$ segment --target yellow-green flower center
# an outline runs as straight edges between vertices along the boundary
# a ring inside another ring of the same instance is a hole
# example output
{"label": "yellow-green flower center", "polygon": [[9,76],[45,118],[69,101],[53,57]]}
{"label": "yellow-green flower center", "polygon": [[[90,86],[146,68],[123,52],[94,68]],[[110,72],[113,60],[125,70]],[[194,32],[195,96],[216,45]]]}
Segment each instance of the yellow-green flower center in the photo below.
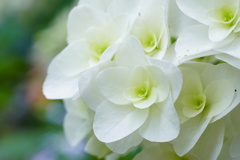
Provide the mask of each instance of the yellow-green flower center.
{"label": "yellow-green flower center", "polygon": [[237,7],[234,5],[223,5],[222,7],[216,8],[210,12],[210,16],[215,22],[223,24],[227,27],[229,27],[229,28],[233,26],[237,23],[237,20],[239,16],[237,14]]}
{"label": "yellow-green flower center", "polygon": [[[145,68],[141,67],[139,67],[133,71],[131,77],[130,84],[129,88],[126,89],[124,93],[124,96],[131,102],[138,107],[139,107],[138,103],[139,104],[144,101],[149,99],[151,96],[154,90],[153,88],[154,86],[150,76],[148,72]],[[146,106],[143,108],[145,108],[150,106]]]}
{"label": "yellow-green flower center", "polygon": [[93,56],[97,59],[99,60],[104,51],[110,46],[110,44],[106,42],[104,44],[104,41],[101,45],[101,43],[93,43],[91,44],[91,48],[93,52]]}
{"label": "yellow-green flower center", "polygon": [[226,22],[231,22],[229,21],[233,20],[234,16],[234,14],[232,10],[230,9],[232,8],[227,7],[223,7],[222,9],[221,7],[222,13],[222,15],[221,16],[223,21]]}
{"label": "yellow-green flower center", "polygon": [[195,110],[198,110],[205,106],[206,100],[206,96],[203,94],[202,94],[195,96],[196,95],[191,96],[187,96],[182,99],[182,103],[184,106],[188,106]]}
{"label": "yellow-green flower center", "polygon": [[232,27],[234,24],[234,15],[235,17],[234,13],[235,15],[234,11],[235,12],[234,8],[232,8],[228,6],[225,6],[221,8],[222,13],[221,16],[224,23],[225,21],[225,25],[229,27]]}
{"label": "yellow-green flower center", "polygon": [[140,37],[139,38],[140,41],[143,47],[146,54],[150,56],[151,56],[156,49],[158,49],[158,44],[156,35],[152,32],[148,31],[149,32],[146,32],[144,36]]}
{"label": "yellow-green flower center", "polygon": [[136,86],[135,89],[135,96],[139,98],[144,99],[148,97],[150,93],[151,89],[149,83],[150,82],[146,82],[140,86]]}
{"label": "yellow-green flower center", "polygon": [[205,109],[206,105],[206,98],[205,94],[201,94],[199,95],[192,95],[183,97],[182,101],[181,101],[184,107],[183,108],[183,114],[187,117],[194,117],[199,114]]}
{"label": "yellow-green flower center", "polygon": [[133,29],[131,34],[132,34],[138,38],[144,50],[145,54],[149,56],[153,56],[160,47],[159,46],[159,34],[155,33],[156,32],[152,29],[148,27],[140,26],[142,27],[136,27],[135,30]]}

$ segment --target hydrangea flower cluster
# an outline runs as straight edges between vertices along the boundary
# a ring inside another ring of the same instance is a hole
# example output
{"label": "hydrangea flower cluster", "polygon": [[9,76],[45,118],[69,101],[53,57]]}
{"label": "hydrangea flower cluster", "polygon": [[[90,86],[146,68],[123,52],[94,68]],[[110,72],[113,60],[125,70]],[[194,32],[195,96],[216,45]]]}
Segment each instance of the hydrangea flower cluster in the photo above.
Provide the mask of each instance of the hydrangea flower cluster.
{"label": "hydrangea flower cluster", "polygon": [[75,146],[88,136],[85,151],[98,157],[113,160],[118,158],[136,148],[141,148],[141,152],[136,155],[134,160],[153,160],[157,159],[172,160],[239,160],[240,156],[240,98],[240,0],[80,0],[77,6],[73,8],[69,15],[67,28],[68,32],[68,46],[54,58],[49,67],[47,76],[43,88],[44,95],[50,99],[63,99],[67,112],[64,122],[64,129],[67,139],[71,145]]}

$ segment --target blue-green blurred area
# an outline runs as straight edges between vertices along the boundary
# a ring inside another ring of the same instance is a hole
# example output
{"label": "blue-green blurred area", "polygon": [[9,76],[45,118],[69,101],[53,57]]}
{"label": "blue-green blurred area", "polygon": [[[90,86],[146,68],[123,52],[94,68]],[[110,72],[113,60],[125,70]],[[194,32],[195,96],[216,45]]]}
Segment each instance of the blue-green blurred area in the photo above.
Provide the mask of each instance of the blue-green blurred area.
{"label": "blue-green blurred area", "polygon": [[61,101],[52,101],[46,100],[42,93],[42,86],[46,73],[47,67],[52,58],[66,46],[66,23],[68,14],[72,7],[77,4],[77,1],[71,0],[0,0],[0,160],[66,160],[97,159],[83,152],[84,142],[73,148],[67,143],[63,133],[62,125],[65,111]]}

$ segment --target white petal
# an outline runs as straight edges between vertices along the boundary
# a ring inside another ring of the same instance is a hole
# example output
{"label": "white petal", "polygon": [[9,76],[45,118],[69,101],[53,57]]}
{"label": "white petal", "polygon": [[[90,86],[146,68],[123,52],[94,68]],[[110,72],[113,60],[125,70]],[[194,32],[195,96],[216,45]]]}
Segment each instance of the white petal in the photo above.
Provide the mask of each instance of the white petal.
{"label": "white petal", "polygon": [[117,50],[118,50],[119,44],[114,44],[110,46],[102,53],[102,54],[100,58],[100,62],[103,62],[113,59],[114,56]]}
{"label": "white petal", "polygon": [[238,89],[237,93],[236,93],[234,98],[231,104],[228,108],[224,110],[225,111],[220,114],[214,117],[213,118],[211,121],[212,122],[214,122],[220,119],[226,115],[234,109],[240,102],[240,92]]}
{"label": "white petal", "polygon": [[[185,67],[189,69],[192,69],[192,71],[189,75],[190,75],[193,74],[192,72],[195,72],[194,76],[195,75],[197,74],[199,77],[199,73],[201,73],[209,67],[212,67],[213,65],[213,64],[201,62],[191,61],[189,62],[188,62],[181,64],[180,68],[183,67]],[[187,75],[189,74],[187,73],[185,74]]]}
{"label": "white petal", "polygon": [[145,149],[141,152],[135,156],[133,160],[180,160],[181,158],[177,155],[176,154],[173,150],[166,151],[162,150],[166,148],[165,147],[163,144],[161,148],[160,144],[159,146],[152,147]]}
{"label": "white petal", "polygon": [[71,99],[66,99],[62,100],[64,101],[64,104],[66,108],[67,112],[75,115],[79,117],[79,118],[86,119],[87,119],[89,115],[88,110],[88,108],[81,98],[75,100]]}
{"label": "white petal", "polygon": [[101,141],[108,143],[112,142],[117,141],[129,135],[139,128],[144,122],[146,119],[148,115],[148,109],[137,109],[131,105],[122,106],[113,104],[113,103],[105,101],[98,107],[95,116],[93,128],[95,134],[97,138]]}
{"label": "white petal", "polygon": [[182,99],[186,98],[185,97],[185,96],[189,96],[202,94],[203,88],[202,86],[200,77],[198,72],[200,72],[200,73],[202,72],[197,70],[203,69],[207,66],[209,65],[212,66],[210,64],[204,65],[201,63],[184,63],[180,68],[182,72],[183,76],[183,83],[181,92],[178,98],[175,103],[175,105],[179,118],[182,124],[183,123],[190,118],[187,118],[183,113],[184,104],[183,106]]}
{"label": "white petal", "polygon": [[194,54],[189,56],[177,58],[178,64],[178,65],[181,64],[186,63],[188,61],[198,58],[210,56],[219,54],[221,52],[214,50],[208,50],[210,51],[203,52],[199,54]]}
{"label": "white petal", "polygon": [[207,17],[207,13],[208,9],[212,7],[211,1],[207,0],[193,0],[195,1],[189,0],[176,0],[178,7],[188,16],[200,22],[201,23],[208,25],[209,23],[209,19]]}
{"label": "white petal", "polygon": [[169,34],[167,29],[166,8],[167,10],[166,1],[164,0],[159,0],[161,1],[154,0],[150,0],[148,1],[143,1],[142,7],[140,12],[139,15],[134,23],[133,27],[131,29],[131,34],[136,36],[140,41],[143,47],[146,54],[154,57],[160,59],[164,56],[166,50],[169,44]]}
{"label": "white petal", "polygon": [[103,142],[101,142],[93,135],[87,142],[85,147],[84,150],[86,152],[99,158],[100,160],[100,158],[104,158],[107,154],[111,152]]}
{"label": "white petal", "polygon": [[239,22],[236,26],[236,28],[234,30],[235,34],[236,33],[240,32],[240,24]]}
{"label": "white petal", "polygon": [[150,141],[159,142],[166,142],[172,140],[177,137],[177,136],[179,132],[179,122],[178,117],[175,110],[172,99],[170,98],[164,102],[152,105],[150,109],[149,115],[148,118],[141,128],[139,130],[139,134],[140,132],[141,136]]}
{"label": "white petal", "polygon": [[181,33],[178,39],[177,40],[175,49],[177,54],[177,57],[182,58],[189,56],[193,56],[194,55],[199,54],[199,57],[201,57],[201,54],[207,51],[217,48],[219,48],[229,43],[233,40],[234,36],[230,36],[223,41],[216,43],[212,42],[209,38],[208,35],[208,27],[203,25],[195,25],[189,27]]}
{"label": "white petal", "polygon": [[202,118],[202,114],[194,118],[192,118],[183,124],[181,126],[180,133],[178,136],[175,140],[173,140],[174,149],[179,156],[183,156],[184,155],[192,149],[197,142],[204,131],[208,125],[211,119],[209,118]]}
{"label": "white petal", "polygon": [[139,101],[133,102],[133,105],[137,108],[142,109],[150,107],[151,105],[155,103],[158,95],[157,90],[156,88],[152,88],[151,91],[150,95],[145,99]]}
{"label": "white petal", "polygon": [[212,123],[213,122],[221,118],[227,114],[231,111],[239,104],[240,100],[240,85],[239,81],[240,77],[240,71],[237,69],[225,63],[217,65],[216,66],[208,67],[205,70],[202,74],[202,82],[204,86],[220,79],[226,79],[232,83],[234,87],[235,95],[235,96],[230,106],[226,109],[220,114],[212,119]]}
{"label": "white petal", "polygon": [[48,70],[48,74],[58,74],[66,76],[73,76],[77,74],[78,74],[84,70],[89,67],[88,62],[89,59],[91,55],[89,53],[89,48],[86,42],[82,40],[81,41],[77,41],[69,45],[60,53],[56,56],[50,64]]}
{"label": "white petal", "polygon": [[78,84],[79,92],[77,96],[81,96],[83,100],[89,108],[90,108],[95,111],[98,105],[105,99],[103,95],[100,92],[97,86],[96,81],[96,75],[102,70],[106,68],[108,68],[112,66],[112,62],[105,62],[100,64],[99,64],[94,67],[87,70],[80,75]]}
{"label": "white petal", "polygon": [[171,34],[171,36],[177,38],[183,30],[187,27],[191,25],[194,25],[198,23],[199,22],[197,22],[184,14],[178,7],[176,3],[176,0],[170,0],[169,3],[169,7],[168,12],[169,16],[168,20],[169,30]]}
{"label": "white petal", "polygon": [[222,24],[214,23],[210,25],[209,30],[209,39],[214,42],[222,41],[223,40],[228,36],[230,35],[233,30],[236,26],[237,23],[233,26],[230,28],[229,28],[224,24]]}
{"label": "white petal", "polygon": [[120,154],[126,153],[129,149],[136,146],[140,144],[143,139],[139,134],[139,133],[135,131],[136,132],[134,132],[128,136],[120,140],[115,142],[105,144],[108,146],[106,147],[108,147],[114,152]]}
{"label": "white petal", "polygon": [[157,60],[155,59],[149,58],[150,62],[154,65],[155,65],[160,68],[166,78],[168,82],[168,84],[170,88],[172,96],[174,101],[176,100],[181,90],[182,86],[182,75],[180,70],[174,65],[168,62],[164,61]]}
{"label": "white petal", "polygon": [[239,153],[240,143],[240,134],[239,134],[233,139],[230,149],[230,154],[232,158],[236,158],[236,160],[237,160],[238,157],[240,157],[240,151]]}
{"label": "white petal", "polygon": [[202,93],[203,89],[201,82],[201,79],[198,72],[195,70],[189,67],[190,68],[185,67],[181,67],[181,69],[183,76],[184,82],[183,80],[183,85],[181,93],[181,95],[198,95]]}
{"label": "white petal", "polygon": [[[170,87],[168,82],[168,78],[164,73],[160,67],[156,66],[148,66],[147,69],[151,72],[152,78],[154,85],[155,87],[156,85],[156,90],[158,93],[158,98],[156,102],[161,102],[165,100],[168,96],[170,92]],[[163,70],[165,70],[164,68]]]}
{"label": "white petal", "polygon": [[216,8],[216,6],[218,7],[222,6],[221,7],[224,5],[230,5],[228,4],[234,5],[238,5],[239,4],[239,0],[226,0],[228,1],[224,0],[219,0],[215,1],[215,4],[213,3],[215,6]]}
{"label": "white petal", "polygon": [[232,123],[234,127],[234,130],[235,128],[237,132],[240,133],[240,124],[239,126],[240,119],[240,115],[239,117],[240,113],[240,104],[230,113],[231,115],[231,117]]}
{"label": "white petal", "polygon": [[52,74],[47,76],[43,85],[43,94],[49,99],[60,99],[71,98],[76,94],[78,90],[77,85],[78,87],[78,82],[79,76],[70,77],[67,77],[59,75],[54,75]]}
{"label": "white petal", "polygon": [[63,123],[64,131],[65,135],[69,143],[73,146],[77,145],[79,142],[83,140],[92,129],[92,120],[89,116],[89,119],[82,119],[77,116],[73,114],[67,113],[64,119],[64,125]]}
{"label": "white petal", "polygon": [[144,65],[148,64],[147,60],[146,60],[144,52],[142,47],[140,43],[136,37],[130,36],[126,41],[119,49],[115,56],[114,60],[115,60],[117,65],[132,68],[138,65]]}
{"label": "white petal", "polygon": [[[89,85],[87,86],[85,86],[85,90],[84,91],[81,95],[81,97],[84,101],[87,106],[94,111],[96,110],[96,109],[103,100],[105,100],[105,98],[101,93],[98,88],[94,80],[96,79],[92,78],[90,82],[89,80]],[[79,81],[79,86],[84,84],[80,82]]]}
{"label": "white petal", "polygon": [[235,40],[227,45],[221,48],[217,49],[219,51],[230,55],[239,59],[240,59],[240,53],[239,55],[240,49],[240,44],[239,46],[240,42],[240,37],[236,37],[238,38],[235,38]]}
{"label": "white petal", "polygon": [[[230,153],[229,151],[232,141],[232,139],[228,139],[228,140],[225,139],[222,149],[217,159],[218,160],[232,160],[232,156],[231,158]],[[237,160],[239,159],[235,159],[233,160]]]}
{"label": "white petal", "polygon": [[182,32],[177,40],[175,49],[178,57],[190,56],[191,55],[204,52],[212,49],[215,47],[214,43],[209,40],[208,35],[208,27],[203,25],[195,25],[189,27]]}
{"label": "white petal", "polygon": [[[158,42],[161,39],[163,32],[166,32],[165,28],[167,27],[167,21],[166,17],[167,7],[167,0],[149,0],[147,1],[143,1],[142,6],[140,12],[140,16],[138,17],[140,21],[139,25],[140,25],[146,29],[148,29],[155,34],[156,37]],[[134,24],[138,25],[137,23]]]}
{"label": "white petal", "polygon": [[177,60],[175,48],[175,43],[170,46],[168,48],[166,52],[166,53],[162,59],[163,60],[171,63],[177,66],[179,65],[178,58]]}
{"label": "white petal", "polygon": [[89,49],[87,45],[84,41],[76,41],[76,42],[69,45],[59,54],[55,57],[49,66],[48,71],[48,75],[44,83],[43,90],[44,93],[47,98],[52,99],[60,99],[71,98],[77,91],[77,83],[80,73],[90,66],[88,66],[88,61],[90,56],[89,53]]}
{"label": "white petal", "polygon": [[221,113],[227,108],[229,107],[234,97],[234,95],[235,93],[233,84],[227,80],[217,80],[219,81],[215,81],[209,84],[205,90],[204,93],[206,96],[207,100],[206,104],[206,108],[204,110],[204,115],[208,118],[215,116]]}
{"label": "white petal", "polygon": [[[89,43],[91,47],[95,49],[93,49],[93,54],[100,56],[100,61],[108,60],[112,59],[113,56],[117,49],[119,45],[118,43],[122,41],[122,39],[126,36],[129,25],[128,18],[127,16],[119,16],[113,19],[103,27],[92,27],[88,30],[87,37]],[[100,53],[96,53],[96,50],[100,50]],[[108,59],[105,58],[108,57]]]}
{"label": "white petal", "polygon": [[146,14],[148,14],[154,10],[159,10],[163,9],[161,8],[162,6],[165,10],[165,6],[166,8],[167,6],[168,1],[166,0],[149,0],[147,1],[143,1],[142,4],[141,13]]}
{"label": "white petal", "polygon": [[128,78],[130,75],[130,71],[128,68],[124,67],[113,67],[104,70],[98,74],[97,79],[97,85],[100,90],[101,93],[109,100],[114,103],[119,104],[128,104],[129,102],[124,96],[124,92],[128,86],[129,85],[129,81]]}
{"label": "white petal", "polygon": [[240,68],[240,59],[227,54],[219,54],[215,56],[216,58],[226,62],[234,67],[238,68],[239,70]]}
{"label": "white petal", "polygon": [[238,91],[238,90],[240,87],[239,78],[240,80],[240,71],[237,69],[228,64],[224,63],[221,64],[216,65],[212,65],[205,68],[201,76],[202,78],[202,82],[204,87],[205,87],[209,84],[213,82],[218,80],[223,79],[230,81],[231,81],[235,89]]}
{"label": "white petal", "polygon": [[225,127],[222,122],[223,121],[218,121],[214,123],[209,125],[204,132],[196,144],[190,152],[190,154],[194,154],[197,155],[198,158],[202,160],[212,160],[217,159],[218,155],[219,155],[222,148],[224,137],[224,133]]}
{"label": "white petal", "polygon": [[109,17],[103,12],[101,11],[86,5],[81,5],[76,7],[71,11],[69,16],[67,29],[68,31],[68,36],[67,38],[69,43],[77,40],[85,38],[86,32],[87,29],[94,26],[102,26],[107,22]]}
{"label": "white petal", "polygon": [[[206,96],[203,94],[199,94],[201,95],[193,95],[187,96],[182,98],[181,101],[183,105],[183,111],[182,109],[183,114],[187,117],[194,117],[201,113],[205,107],[206,101]],[[200,104],[193,104],[197,101],[199,103],[200,101]]]}
{"label": "white petal", "polygon": [[136,16],[134,15],[138,14],[139,10],[141,5],[140,5],[142,0],[114,0],[109,6],[107,10],[107,13],[113,17],[114,17],[124,14],[128,14],[130,16]]}

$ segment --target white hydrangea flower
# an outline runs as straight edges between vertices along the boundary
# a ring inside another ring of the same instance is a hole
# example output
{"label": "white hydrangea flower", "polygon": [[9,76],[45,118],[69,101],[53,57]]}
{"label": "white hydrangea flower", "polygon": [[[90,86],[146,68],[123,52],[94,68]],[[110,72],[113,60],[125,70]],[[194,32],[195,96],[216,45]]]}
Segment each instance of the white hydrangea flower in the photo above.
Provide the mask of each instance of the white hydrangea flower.
{"label": "white hydrangea flower", "polygon": [[106,145],[109,149],[115,153],[120,154],[125,154],[127,153],[136,147],[142,142],[142,138],[137,131],[136,131],[132,133],[126,137],[114,142],[106,143]]}
{"label": "white hydrangea flower", "polygon": [[198,24],[198,22],[184,14],[179,8],[176,3],[176,0],[169,0],[168,9],[168,22],[169,30],[171,38],[174,38],[170,41],[175,42],[179,36],[182,31],[189,26],[192,25]]}
{"label": "white hydrangea flower", "polygon": [[215,57],[220,60],[224,61],[233,66],[239,69],[240,69],[240,59],[239,59],[235,57],[224,53],[219,53],[221,54],[217,54]]}
{"label": "white hydrangea flower", "polygon": [[226,128],[225,133],[224,143],[220,154],[217,160],[224,160],[228,159],[237,160],[240,158],[240,154],[239,150],[240,146],[240,128],[239,124],[240,116],[239,118],[240,110],[240,105],[238,105],[235,109],[223,119],[225,123]]}
{"label": "white hydrangea flower", "polygon": [[136,155],[133,160],[157,160],[161,159],[166,160],[216,160],[221,150],[224,137],[224,128],[225,128],[222,122],[218,121],[214,123],[210,125],[209,125],[197,143],[192,150],[185,154],[181,156],[177,155],[173,148],[173,146],[169,143],[161,143],[155,146],[143,149],[143,151]]}
{"label": "white hydrangea flower", "polygon": [[92,129],[93,117],[93,113],[92,113],[81,99],[74,100],[70,99],[65,99],[64,102],[65,107],[67,112],[64,119],[64,124],[63,124],[66,137],[69,143],[73,146],[77,145],[80,141],[81,141],[89,134]]}
{"label": "white hydrangea flower", "polygon": [[88,140],[84,149],[84,151],[90,154],[95,156],[100,159],[105,157],[111,153],[112,153],[110,149],[107,147],[105,143],[101,142],[96,138],[94,134],[92,134],[92,135]]}
{"label": "white hydrangea flower", "polygon": [[183,74],[183,87],[178,99],[175,104],[181,123],[181,127],[179,136],[173,141],[175,151],[176,150],[177,154],[181,156],[187,153],[195,144],[209,123],[213,122],[221,118],[227,114],[233,109],[237,106],[240,100],[240,86],[239,82],[240,76],[240,71],[231,66],[227,64],[220,64],[215,66],[210,64],[204,63],[188,63],[182,65],[181,69]]}
{"label": "white hydrangea flower", "polygon": [[164,0],[144,0],[142,4],[139,14],[136,19],[131,29],[130,34],[135,36],[138,38],[142,45],[144,49],[145,54],[149,56],[155,57],[161,59],[165,54],[166,50],[170,43],[167,19],[168,3],[168,1]]}
{"label": "white hydrangea flower", "polygon": [[[63,99],[66,107],[67,113],[64,120],[64,131],[67,139],[71,145],[75,146],[87,136],[91,137],[86,144],[85,151],[101,159],[111,152],[107,159],[113,159],[127,153],[138,146],[143,145],[142,141],[148,141],[152,146],[143,150],[134,160],[148,159],[187,160],[222,160],[231,159],[238,160],[240,156],[239,152],[240,142],[239,114],[240,92],[240,36],[240,0],[81,0],[69,15],[67,28],[68,34],[67,40],[68,46],[51,62],[43,88],[44,95],[50,99]],[[210,55],[228,63],[212,65],[210,61],[203,63],[191,62],[182,64],[179,69],[175,66],[192,59]],[[157,142],[168,142],[172,144]]]}
{"label": "white hydrangea flower", "polygon": [[[114,0],[109,7],[107,12],[100,10],[98,10],[92,6],[88,5],[80,5],[74,8],[71,12],[69,16],[68,23],[68,41],[69,45],[59,54],[57,55],[51,63],[48,69],[48,74],[43,87],[43,91],[46,97],[50,99],[62,99],[71,98],[78,92],[78,84],[79,78],[81,73],[87,69],[96,65],[103,61],[107,61],[111,59],[118,45],[124,38],[129,32],[129,26],[135,14],[137,14],[141,3],[139,1],[141,0],[133,0],[128,4],[128,8],[124,8],[125,1]],[[116,6],[122,6],[120,9],[116,10]]]}
{"label": "white hydrangea flower", "polygon": [[99,158],[103,158],[103,157],[112,152],[107,148],[106,144],[103,143],[96,139],[92,132],[92,129],[94,114],[86,105],[82,100],[81,98],[75,100],[71,99],[64,99],[64,104],[67,112],[64,119],[64,123],[63,125],[66,138],[70,144],[70,145],[75,146],[81,142],[86,138],[91,135],[87,142],[84,150],[88,153],[96,156]]}
{"label": "white hydrangea flower", "polygon": [[[230,60],[230,64],[237,67],[237,63],[234,62],[234,58],[239,60],[240,58],[239,54],[240,49],[239,45],[240,41],[239,35],[240,31],[240,26],[239,19],[240,21],[239,6],[240,8],[239,0],[197,0],[193,1],[189,0],[176,0],[179,7],[185,14],[199,22],[203,24],[201,24],[190,26],[187,29],[181,33],[176,45],[176,51],[178,56],[180,57],[181,61],[185,61],[193,58],[200,57],[208,55],[214,55],[220,53],[224,53],[233,58],[226,60],[228,63]],[[220,56],[222,60],[224,60],[224,57]],[[211,52],[212,49],[215,52]]]}
{"label": "white hydrangea flower", "polygon": [[[114,0],[103,2],[98,0],[88,1],[90,0],[86,0],[81,3],[81,1],[80,0],[80,5],[76,6],[71,12],[68,19],[68,24],[67,28],[68,34],[68,43],[72,43],[70,42],[81,39],[85,39],[88,33],[88,30],[91,30],[92,26],[94,28],[101,28],[111,34],[117,35],[117,33],[121,32],[121,27],[126,25],[125,23],[119,23],[115,22],[115,27],[120,27],[120,28],[110,29],[112,28],[106,28],[106,24],[107,25],[116,18],[118,17],[122,17],[123,16],[128,17],[128,21],[130,18],[130,21],[134,21],[134,20],[140,9],[142,0]],[[101,7],[96,6],[103,5],[105,4],[105,9],[100,9]],[[126,22],[129,23],[128,25],[132,23],[131,22]],[[115,32],[110,32],[111,30]],[[106,36],[110,36],[112,35],[108,35]]]}
{"label": "white hydrangea flower", "polygon": [[66,138],[68,141],[72,146],[76,146],[78,144],[86,138],[90,136],[90,137],[87,142],[84,150],[88,153],[97,156],[98,158],[102,158],[113,151],[116,153],[122,154],[127,152],[131,148],[136,146],[140,143],[142,139],[139,135],[139,134],[135,132],[130,135],[127,137],[122,139],[122,140],[110,143],[104,143],[99,141],[93,133],[92,130],[93,126],[94,112],[91,111],[82,100],[81,98],[75,100],[71,99],[64,99],[64,104],[67,111],[67,114],[65,115],[64,122],[63,127],[64,125],[64,131]]}
{"label": "white hydrangea flower", "polygon": [[[95,84],[92,85],[97,85],[104,98],[102,103],[97,106],[95,115],[93,129],[96,136],[99,140],[108,143],[115,142],[124,138],[136,131],[142,137],[151,141],[162,142],[169,141],[177,137],[179,130],[179,121],[173,105],[180,91],[182,83],[181,72],[173,65],[167,62],[149,58],[146,57],[139,41],[135,37],[130,37],[119,49],[114,57],[115,66],[104,69],[96,75]],[[141,139],[137,139],[137,141],[141,141]]]}

